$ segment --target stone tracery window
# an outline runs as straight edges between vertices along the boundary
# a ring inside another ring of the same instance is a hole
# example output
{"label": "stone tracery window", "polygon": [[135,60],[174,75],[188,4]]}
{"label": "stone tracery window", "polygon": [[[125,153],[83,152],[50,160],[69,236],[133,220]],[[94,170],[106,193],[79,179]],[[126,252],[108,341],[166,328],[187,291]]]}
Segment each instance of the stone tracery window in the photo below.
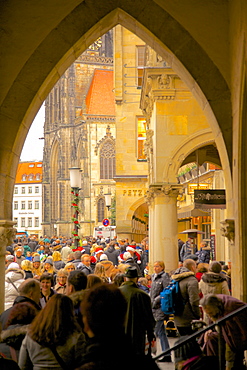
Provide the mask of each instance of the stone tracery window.
{"label": "stone tracery window", "polygon": [[109,140],[107,140],[103,145],[100,152],[100,179],[112,179],[115,175],[116,160],[115,155],[115,147],[113,143]]}
{"label": "stone tracery window", "polygon": [[105,204],[105,200],[102,198],[100,198],[97,203],[97,222],[102,222],[104,218]]}

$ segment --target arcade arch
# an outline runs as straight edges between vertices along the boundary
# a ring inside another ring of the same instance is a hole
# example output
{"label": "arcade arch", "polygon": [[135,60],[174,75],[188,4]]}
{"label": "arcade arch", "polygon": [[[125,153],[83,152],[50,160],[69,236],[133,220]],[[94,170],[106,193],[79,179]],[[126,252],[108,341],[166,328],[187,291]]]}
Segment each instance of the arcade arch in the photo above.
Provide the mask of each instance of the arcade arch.
{"label": "arcade arch", "polygon": [[[2,71],[3,76],[1,94],[0,136],[5,138],[0,150],[0,179],[2,186],[0,208],[2,219],[11,220],[11,207],[15,175],[21,150],[30,125],[41,104],[55,83],[73,61],[96,39],[114,26],[120,24],[132,31],[150,45],[162,56],[169,60],[171,66],[185,82],[198,100],[208,119],[220,154],[223,168],[230,183],[231,175],[232,145],[231,139],[232,129],[230,91],[228,86],[230,78],[230,73],[215,50],[215,46],[222,49],[222,55],[227,55],[226,39],[222,36],[227,29],[228,16],[223,22],[219,37],[225,39],[221,46],[216,40],[213,48],[208,46],[213,39],[207,41],[205,36],[208,32],[212,35],[217,28],[216,15],[211,24],[211,30],[202,28],[201,35],[197,34],[196,23],[201,20],[199,14],[196,22],[193,21],[194,13],[189,12],[186,20],[181,17],[183,13],[182,7],[177,11],[171,6],[162,2],[158,3],[150,0],[130,2],[123,0],[106,2],[90,0],[81,2],[77,0],[63,6],[59,1],[54,12],[54,4],[47,3],[45,7],[38,4],[29,4],[29,11],[25,13],[21,6],[15,3],[15,12],[10,12],[11,8],[6,7],[1,13],[1,17],[5,19],[5,27],[12,29],[12,36],[4,37],[2,41],[2,49],[8,50],[11,44],[11,51],[3,56],[2,62],[5,67]],[[227,16],[227,6],[222,5],[217,9],[217,17],[222,11]],[[213,13],[206,8],[203,17],[209,18]],[[3,258],[1,258],[1,268],[3,268]],[[17,58],[12,58],[14,52]]]}

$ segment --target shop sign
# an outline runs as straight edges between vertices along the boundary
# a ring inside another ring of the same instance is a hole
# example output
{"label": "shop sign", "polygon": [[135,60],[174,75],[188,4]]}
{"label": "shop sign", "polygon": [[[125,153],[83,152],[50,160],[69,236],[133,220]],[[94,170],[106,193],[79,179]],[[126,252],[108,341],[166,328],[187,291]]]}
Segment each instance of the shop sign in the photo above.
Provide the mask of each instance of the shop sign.
{"label": "shop sign", "polygon": [[194,183],[189,183],[188,186],[188,194],[194,194],[194,190],[199,190],[197,189],[202,190],[209,189],[209,184],[207,183],[198,183],[200,184]]}
{"label": "shop sign", "polygon": [[206,209],[225,209],[226,207],[226,197],[225,190],[223,189],[205,190],[201,190],[195,189],[194,192],[194,198],[195,208]]}

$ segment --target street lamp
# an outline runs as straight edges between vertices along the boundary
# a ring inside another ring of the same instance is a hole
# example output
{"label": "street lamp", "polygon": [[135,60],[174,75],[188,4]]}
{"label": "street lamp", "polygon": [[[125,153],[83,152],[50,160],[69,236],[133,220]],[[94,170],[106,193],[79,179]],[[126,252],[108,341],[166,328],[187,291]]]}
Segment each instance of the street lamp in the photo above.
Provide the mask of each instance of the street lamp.
{"label": "street lamp", "polygon": [[105,194],[104,195],[105,199],[105,203],[108,210],[109,212],[111,205],[111,194],[110,192]]}
{"label": "street lamp", "polygon": [[78,219],[79,209],[79,205],[78,207],[79,201],[79,191],[81,188],[81,169],[77,167],[71,167],[73,168],[69,168],[70,174],[70,180],[71,192],[73,196],[73,199],[72,206],[74,210],[72,219],[74,224],[74,228],[73,232],[74,238],[74,244],[76,250],[78,246],[78,238],[79,240],[78,231],[79,227],[80,227]]}

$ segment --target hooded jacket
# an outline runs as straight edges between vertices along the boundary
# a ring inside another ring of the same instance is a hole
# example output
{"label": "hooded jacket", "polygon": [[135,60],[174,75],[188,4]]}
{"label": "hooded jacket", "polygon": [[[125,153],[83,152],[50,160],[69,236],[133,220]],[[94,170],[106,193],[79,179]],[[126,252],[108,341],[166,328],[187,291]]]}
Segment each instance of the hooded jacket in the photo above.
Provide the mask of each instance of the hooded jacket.
{"label": "hooded jacket", "polygon": [[115,249],[115,247],[111,245],[103,252],[107,255],[109,261],[111,261],[115,267],[116,266],[118,265],[118,259],[119,253],[120,251]]}
{"label": "hooded jacket", "polygon": [[210,294],[223,294],[230,295],[226,277],[225,277],[220,273],[208,272],[203,274],[200,282],[199,283],[199,289],[203,295]]}
{"label": "hooded jacket", "polygon": [[23,340],[26,334],[28,329],[28,325],[21,325],[17,324],[15,325],[9,325],[7,329],[2,331],[0,337],[0,353],[4,354],[7,358],[12,358],[10,348],[10,346],[14,348],[16,351],[17,358],[18,360],[19,351]]}
{"label": "hooded jacket", "polygon": [[24,280],[25,278],[25,273],[23,270],[15,268],[11,268],[7,270],[6,269],[5,278],[5,310],[11,307],[13,304],[17,296],[19,295],[18,290],[19,287]]}
{"label": "hooded jacket", "polygon": [[198,254],[198,262],[201,263],[209,263],[210,259],[211,247],[209,246],[204,246],[206,247],[202,247]]}
{"label": "hooded jacket", "polygon": [[199,295],[198,282],[196,278],[194,273],[185,267],[181,267],[175,271],[174,275],[172,275],[172,279],[179,281],[179,286],[180,290],[184,303],[184,308],[183,312],[181,316],[175,316],[174,319],[176,326],[181,327],[188,327],[191,325],[191,321],[200,319],[199,299]]}

